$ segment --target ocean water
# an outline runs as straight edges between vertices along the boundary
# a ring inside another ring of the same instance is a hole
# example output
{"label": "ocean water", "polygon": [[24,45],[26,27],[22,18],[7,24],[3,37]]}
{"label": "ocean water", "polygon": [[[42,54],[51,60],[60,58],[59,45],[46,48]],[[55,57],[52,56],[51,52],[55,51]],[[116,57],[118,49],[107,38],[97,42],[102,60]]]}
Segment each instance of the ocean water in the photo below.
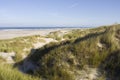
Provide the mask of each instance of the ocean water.
{"label": "ocean water", "polygon": [[29,30],[30,28],[30,30],[35,29],[74,29],[79,28],[77,29],[86,28],[91,28],[89,27],[0,27],[0,30],[8,30],[12,29],[10,30],[15,29],[21,30],[25,29]]}

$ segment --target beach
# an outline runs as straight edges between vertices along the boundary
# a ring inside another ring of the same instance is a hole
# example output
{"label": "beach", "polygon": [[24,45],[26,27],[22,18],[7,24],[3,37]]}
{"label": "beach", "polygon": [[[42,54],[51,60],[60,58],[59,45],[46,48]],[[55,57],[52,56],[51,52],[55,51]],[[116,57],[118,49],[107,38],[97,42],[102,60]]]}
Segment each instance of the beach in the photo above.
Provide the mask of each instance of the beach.
{"label": "beach", "polygon": [[7,30],[0,30],[0,40],[6,39],[10,39],[18,37],[30,36],[34,35],[38,35],[45,36],[51,32],[58,31],[68,31],[71,29],[34,29],[36,30],[32,29],[34,30],[30,29],[31,30],[27,29],[22,30],[20,29],[9,29]]}

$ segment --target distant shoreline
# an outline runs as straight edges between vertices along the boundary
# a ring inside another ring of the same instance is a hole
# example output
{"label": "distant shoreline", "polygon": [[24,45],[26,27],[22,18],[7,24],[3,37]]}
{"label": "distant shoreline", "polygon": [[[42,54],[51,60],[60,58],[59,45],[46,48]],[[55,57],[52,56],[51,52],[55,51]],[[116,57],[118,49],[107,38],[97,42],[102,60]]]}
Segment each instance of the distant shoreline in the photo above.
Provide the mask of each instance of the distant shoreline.
{"label": "distant shoreline", "polygon": [[40,30],[53,29],[80,29],[93,28],[91,27],[0,27],[0,30],[34,30],[32,29],[36,30]]}
{"label": "distant shoreline", "polygon": [[37,35],[45,36],[49,34],[50,32],[59,31],[69,31],[75,29],[84,29],[93,28],[91,27],[0,27],[0,40],[9,39],[15,38],[18,37],[30,36]]}

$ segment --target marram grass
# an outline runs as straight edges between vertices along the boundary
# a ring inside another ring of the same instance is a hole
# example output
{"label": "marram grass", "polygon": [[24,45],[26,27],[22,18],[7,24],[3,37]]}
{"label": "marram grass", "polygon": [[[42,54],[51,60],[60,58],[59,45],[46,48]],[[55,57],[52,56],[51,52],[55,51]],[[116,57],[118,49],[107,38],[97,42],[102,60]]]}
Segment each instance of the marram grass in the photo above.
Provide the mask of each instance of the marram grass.
{"label": "marram grass", "polygon": [[0,65],[0,80],[41,80],[41,79],[28,75],[22,73],[16,69],[11,66],[13,65],[1,64]]}

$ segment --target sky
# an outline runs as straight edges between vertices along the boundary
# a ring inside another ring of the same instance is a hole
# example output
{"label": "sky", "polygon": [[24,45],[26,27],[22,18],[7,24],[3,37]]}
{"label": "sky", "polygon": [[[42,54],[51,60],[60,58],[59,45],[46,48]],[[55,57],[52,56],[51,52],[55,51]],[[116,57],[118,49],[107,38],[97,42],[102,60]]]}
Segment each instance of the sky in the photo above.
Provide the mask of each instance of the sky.
{"label": "sky", "polygon": [[34,27],[34,26],[38,27],[42,27],[47,26],[47,27],[61,26],[95,26],[108,25],[116,23],[120,23],[120,0],[0,0],[0,27]]}

